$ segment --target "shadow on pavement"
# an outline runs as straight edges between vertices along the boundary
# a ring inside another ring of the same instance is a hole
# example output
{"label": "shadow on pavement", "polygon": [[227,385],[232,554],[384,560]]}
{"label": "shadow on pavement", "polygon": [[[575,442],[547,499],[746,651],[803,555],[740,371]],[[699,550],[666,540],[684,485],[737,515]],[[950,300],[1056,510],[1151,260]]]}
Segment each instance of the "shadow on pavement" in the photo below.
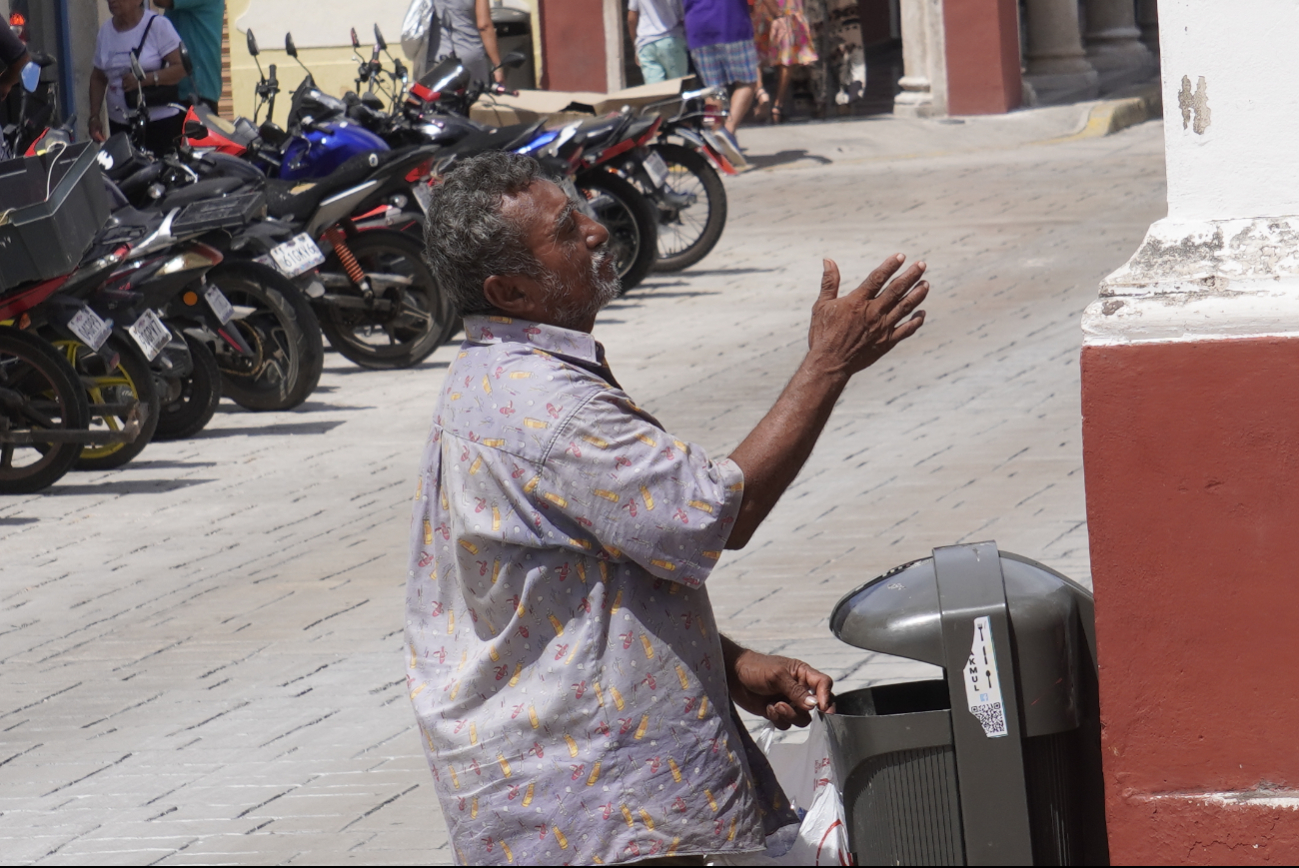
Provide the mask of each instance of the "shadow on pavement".
{"label": "shadow on pavement", "polygon": [[345,423],[344,419],[313,422],[286,423],[254,427],[208,428],[191,439],[198,440],[232,436],[269,436],[307,434],[324,434]]}
{"label": "shadow on pavement", "polygon": [[806,160],[822,165],[832,164],[833,160],[819,155],[811,154],[803,149],[781,151],[772,155],[746,155],[747,162],[755,169],[763,169],[785,164]]}
{"label": "shadow on pavement", "polygon": [[17,526],[38,523],[40,519],[32,517],[0,517],[0,527],[9,526]]}
{"label": "shadow on pavement", "polygon": [[[363,368],[354,364],[340,356],[336,356],[341,363],[336,366],[328,364],[323,369],[325,373],[343,375],[364,374],[371,373],[371,369]],[[426,370],[443,369],[449,367],[449,361],[426,361],[402,370]],[[459,343],[454,340],[447,343]]]}
{"label": "shadow on pavement", "polygon": [[80,485],[61,485],[57,484],[48,490],[49,495],[60,496],[167,493],[219,480],[203,478],[201,479],[175,479],[127,480]]}

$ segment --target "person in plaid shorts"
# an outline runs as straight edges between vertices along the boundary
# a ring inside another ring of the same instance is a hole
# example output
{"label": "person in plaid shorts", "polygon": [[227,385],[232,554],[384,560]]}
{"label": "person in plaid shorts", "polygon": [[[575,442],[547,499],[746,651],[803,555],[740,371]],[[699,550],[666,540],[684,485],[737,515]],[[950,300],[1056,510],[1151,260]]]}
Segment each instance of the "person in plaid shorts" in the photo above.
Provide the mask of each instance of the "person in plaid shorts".
{"label": "person in plaid shorts", "polygon": [[736,129],[753,104],[759,79],[759,69],[750,9],[746,0],[683,0],[683,6],[687,43],[697,71],[706,86],[732,86],[730,113],[722,130],[738,151],[738,142],[735,137]]}

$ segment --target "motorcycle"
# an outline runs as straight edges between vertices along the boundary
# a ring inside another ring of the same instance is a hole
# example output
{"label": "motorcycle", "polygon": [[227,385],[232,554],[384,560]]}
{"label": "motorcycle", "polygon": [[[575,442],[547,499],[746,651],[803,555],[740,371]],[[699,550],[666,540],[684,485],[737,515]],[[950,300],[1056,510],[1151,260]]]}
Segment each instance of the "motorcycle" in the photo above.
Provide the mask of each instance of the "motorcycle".
{"label": "motorcycle", "polygon": [[[630,182],[598,165],[616,155],[640,149],[656,132],[657,122],[637,120],[625,114],[547,129],[542,120],[496,129],[469,119],[470,108],[484,95],[510,93],[503,86],[473,82],[461,60],[452,56],[436,64],[420,81],[406,89],[405,69],[399,67],[392,74],[394,110],[383,112],[380,100],[371,94],[345,97],[349,116],[394,146],[422,142],[445,147],[439,158],[439,172],[445,172],[457,160],[490,150],[507,150],[530,155],[543,162],[593,218],[603,223],[610,232],[615,263],[625,291],[640,282],[652,267],[656,254],[657,216],[652,205]],[[385,46],[376,26],[376,46],[369,62],[359,57],[358,80],[375,81],[379,52]],[[514,51],[503,58],[502,67],[523,63],[524,56]],[[390,221],[405,220],[408,227],[419,222],[414,214],[385,216]],[[359,43],[353,30],[354,51],[359,52]]]}

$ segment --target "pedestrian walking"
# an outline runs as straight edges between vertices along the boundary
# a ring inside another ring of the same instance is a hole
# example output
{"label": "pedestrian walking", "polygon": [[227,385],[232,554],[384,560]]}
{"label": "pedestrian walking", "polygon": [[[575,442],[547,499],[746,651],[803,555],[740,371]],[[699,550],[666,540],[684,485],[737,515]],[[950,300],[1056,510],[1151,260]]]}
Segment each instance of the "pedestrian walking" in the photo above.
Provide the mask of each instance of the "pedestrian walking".
{"label": "pedestrian walking", "polygon": [[[98,33],[89,88],[90,111],[89,132],[94,141],[103,141],[105,136],[100,115],[106,100],[110,134],[129,130],[127,97],[131,95],[133,111],[136,89],[144,87],[149,120],[146,147],[156,153],[164,153],[172,148],[181,131],[184,115],[172,104],[178,97],[177,85],[185,75],[180,53],[181,40],[171,23],[162,16],[145,9],[144,0],[107,0],[111,18],[102,25]],[[136,53],[145,76],[144,82],[137,81],[132,72],[131,53]]]}
{"label": "pedestrian walking", "polygon": [[681,0],[629,0],[627,16],[628,30],[635,44],[637,63],[647,84],[683,77],[688,74],[688,60]]}
{"label": "pedestrian walking", "polygon": [[680,864],[703,864],[703,854],[761,851],[768,833],[797,822],[767,763],[735,713],[736,704],[786,729],[833,707],[830,678],[804,662],[745,649],[720,634],[704,583],[724,548],[743,548],[801,468],[849,380],[923,325],[923,263],[894,278],[903,257],[891,257],[854,292],[838,297],[838,268],[827,260],[812,315],[808,354],[770,412],[728,458],[711,459],[701,447],[671,435],[621,388],[592,330],[597,312],[620,290],[605,228],[587,217],[530,158],[500,151],[466,161],[435,189],[427,220],[428,256],[464,319],[467,339],[445,377],[416,482],[406,603],[407,684],[456,855],[460,864],[594,864],[672,857]]}
{"label": "pedestrian walking", "polygon": [[784,122],[792,68],[810,65],[820,60],[813,46],[812,36],[804,11],[803,0],[756,0],[753,10],[755,44],[761,66],[775,69],[777,74],[776,94],[771,106],[771,119],[774,124]]}
{"label": "pedestrian walking", "polygon": [[193,76],[182,79],[179,85],[181,99],[192,102],[196,100],[206,104],[216,112],[222,91],[221,52],[225,10],[225,0],[153,0],[154,7],[165,10],[165,17],[174,27],[189,52],[194,70]]}
{"label": "pedestrian walking", "polygon": [[731,87],[730,112],[722,130],[738,152],[739,146],[734,133],[754,102],[759,78],[758,62],[750,10],[746,0],[682,0],[687,43],[697,71],[707,87]]}
{"label": "pedestrian walking", "polygon": [[505,79],[505,70],[497,68],[501,61],[488,0],[431,0],[432,13],[427,35],[427,68],[449,56],[456,56],[463,62],[473,80],[484,83],[496,82],[501,84]]}

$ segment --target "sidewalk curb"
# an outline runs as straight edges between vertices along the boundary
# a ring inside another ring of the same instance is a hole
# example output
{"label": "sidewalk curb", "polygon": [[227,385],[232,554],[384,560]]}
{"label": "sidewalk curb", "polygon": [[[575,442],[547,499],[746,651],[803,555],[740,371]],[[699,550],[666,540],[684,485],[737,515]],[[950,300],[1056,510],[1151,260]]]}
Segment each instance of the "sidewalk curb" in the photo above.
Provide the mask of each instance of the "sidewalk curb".
{"label": "sidewalk curb", "polygon": [[1051,143],[1060,143],[1110,135],[1150,119],[1162,117],[1162,89],[1157,81],[1144,88],[1136,95],[1124,98],[1101,101],[1091,106],[1080,130],[1070,135],[1047,140]]}

